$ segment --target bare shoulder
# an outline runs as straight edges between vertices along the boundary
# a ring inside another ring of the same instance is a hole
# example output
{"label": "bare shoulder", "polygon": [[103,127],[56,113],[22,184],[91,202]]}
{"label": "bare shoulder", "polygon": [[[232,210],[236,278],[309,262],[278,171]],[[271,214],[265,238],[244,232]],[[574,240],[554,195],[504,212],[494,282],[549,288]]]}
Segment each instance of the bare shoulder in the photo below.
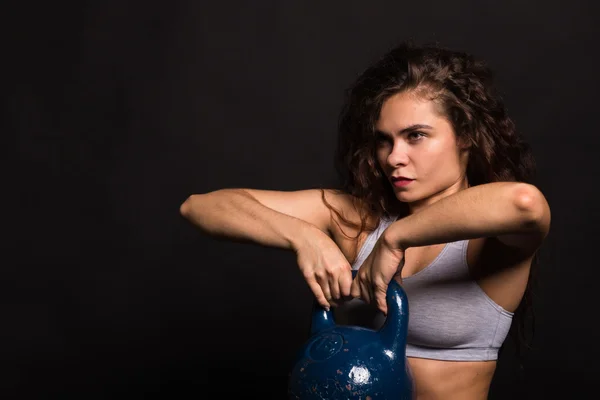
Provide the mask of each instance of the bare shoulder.
{"label": "bare shoulder", "polygon": [[329,218],[329,233],[349,261],[350,262],[354,261],[360,248],[364,242],[369,232],[375,228],[379,221],[376,216],[370,213],[366,204],[355,197],[342,192],[332,190],[326,193],[324,198],[331,206]]}

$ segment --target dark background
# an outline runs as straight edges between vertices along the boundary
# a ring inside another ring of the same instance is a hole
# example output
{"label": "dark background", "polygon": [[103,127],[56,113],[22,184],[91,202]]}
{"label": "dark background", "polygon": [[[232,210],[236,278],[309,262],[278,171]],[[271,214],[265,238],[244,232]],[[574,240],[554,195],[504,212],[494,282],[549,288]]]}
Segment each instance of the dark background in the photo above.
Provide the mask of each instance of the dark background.
{"label": "dark background", "polygon": [[335,180],[332,159],[337,118],[343,91],[366,66],[400,40],[435,41],[487,58],[497,72],[498,82],[516,124],[532,144],[539,166],[539,184],[553,208],[553,227],[543,251],[536,301],[536,338],[520,378],[510,344],[501,359],[491,392],[492,399],[539,398],[553,394],[574,398],[594,398],[597,369],[597,264],[595,256],[598,194],[593,192],[598,171],[597,70],[598,29],[592,1],[534,2],[506,1],[363,2],[273,1],[211,3],[196,1],[113,1],[23,2],[3,6],[3,132],[9,154],[3,153],[5,246],[1,285],[2,398],[86,399],[207,397],[206,392],[214,389],[223,397],[285,398],[286,378],[294,352],[304,342],[312,296],[297,269],[293,255],[283,251],[217,241],[203,236],[179,216],[179,205],[189,195],[233,186],[288,190],[327,185]]}

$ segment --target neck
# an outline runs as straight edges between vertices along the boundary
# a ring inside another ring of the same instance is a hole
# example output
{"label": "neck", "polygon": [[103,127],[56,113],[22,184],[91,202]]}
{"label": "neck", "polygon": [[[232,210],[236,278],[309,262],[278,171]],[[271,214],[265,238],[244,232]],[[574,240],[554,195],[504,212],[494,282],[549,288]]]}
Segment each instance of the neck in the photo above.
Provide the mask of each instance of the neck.
{"label": "neck", "polygon": [[414,214],[418,212],[441,199],[456,193],[462,190],[466,189],[470,186],[466,176],[456,181],[454,184],[453,184],[447,188],[428,197],[418,201],[409,204],[409,214]]}

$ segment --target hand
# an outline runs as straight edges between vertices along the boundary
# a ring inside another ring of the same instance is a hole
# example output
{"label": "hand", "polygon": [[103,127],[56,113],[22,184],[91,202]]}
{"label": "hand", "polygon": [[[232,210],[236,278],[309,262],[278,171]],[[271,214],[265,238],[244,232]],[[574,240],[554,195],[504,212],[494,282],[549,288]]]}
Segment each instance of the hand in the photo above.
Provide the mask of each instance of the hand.
{"label": "hand", "polygon": [[360,268],[352,283],[351,292],[352,297],[360,298],[367,303],[376,302],[377,308],[387,315],[387,306],[386,297],[388,285],[391,280],[395,278],[401,283],[400,275],[404,264],[404,257],[405,251],[398,246],[393,244],[382,235],[377,242],[373,249]]}
{"label": "hand", "polygon": [[332,305],[337,307],[339,300],[350,297],[350,293],[352,282],[352,273],[350,264],[335,242],[321,230],[316,228],[308,232],[296,247],[297,263],[307,283],[314,294],[317,301],[323,308],[329,310]]}

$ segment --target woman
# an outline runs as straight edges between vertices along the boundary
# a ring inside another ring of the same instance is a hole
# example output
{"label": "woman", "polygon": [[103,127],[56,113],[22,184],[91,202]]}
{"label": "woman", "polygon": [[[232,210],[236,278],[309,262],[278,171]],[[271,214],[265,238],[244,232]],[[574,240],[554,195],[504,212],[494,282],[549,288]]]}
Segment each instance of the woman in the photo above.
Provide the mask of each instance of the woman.
{"label": "woman", "polygon": [[[189,197],[181,206],[181,213],[204,232],[214,236],[292,250],[297,256],[297,263],[317,301],[325,308],[335,306],[339,315],[350,299],[377,306],[381,316],[386,313],[385,295],[390,279],[396,279],[406,290],[410,306],[407,353],[418,399],[486,399],[495,369],[497,356],[515,316],[527,297],[533,261],[550,228],[550,209],[542,192],[531,183],[534,166],[530,150],[519,135],[494,89],[489,68],[468,54],[434,47],[397,46],[362,74],[348,92],[340,123],[337,163],[342,180],[341,189],[311,189],[289,192],[248,189],[225,189]],[[372,326],[381,323],[372,315]],[[359,269],[353,281],[351,269]]]}

